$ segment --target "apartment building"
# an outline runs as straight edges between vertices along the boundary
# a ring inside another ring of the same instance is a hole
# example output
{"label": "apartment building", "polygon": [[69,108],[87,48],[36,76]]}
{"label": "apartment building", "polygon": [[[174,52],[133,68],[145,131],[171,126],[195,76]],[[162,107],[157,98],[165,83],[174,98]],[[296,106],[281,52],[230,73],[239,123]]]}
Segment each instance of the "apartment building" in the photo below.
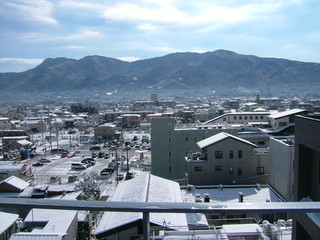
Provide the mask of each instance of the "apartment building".
{"label": "apartment building", "polygon": [[236,136],[237,134],[237,130],[227,126],[211,125],[185,125],[182,127],[176,126],[175,118],[158,118],[156,119],[152,119],[151,142],[152,148],[152,173],[157,176],[173,180],[185,181],[186,164],[185,157],[192,151],[200,151],[199,147],[197,144],[199,141],[223,131]]}
{"label": "apartment building", "polygon": [[188,184],[197,185],[228,184],[244,184],[267,183],[268,165],[268,159],[269,155],[267,151],[260,151],[263,149],[257,149],[256,145],[248,141],[227,133],[222,132],[198,142],[197,143],[202,152],[191,153],[186,159],[187,165],[187,174]]}
{"label": "apartment building", "polygon": [[[293,201],[320,201],[320,115],[310,115],[308,116],[299,116],[295,117],[295,146],[294,169],[294,182]],[[314,240],[319,239],[320,233],[320,228],[319,224],[320,214],[312,213],[305,213],[303,214],[296,215],[293,222],[293,240],[298,240],[302,239],[307,240],[311,239]]]}

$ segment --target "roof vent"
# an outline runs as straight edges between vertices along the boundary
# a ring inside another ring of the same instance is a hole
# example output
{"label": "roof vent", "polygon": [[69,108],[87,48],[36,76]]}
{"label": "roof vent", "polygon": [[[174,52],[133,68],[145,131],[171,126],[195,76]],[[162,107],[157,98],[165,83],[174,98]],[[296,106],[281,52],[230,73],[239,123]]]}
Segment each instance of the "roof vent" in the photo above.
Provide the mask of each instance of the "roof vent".
{"label": "roof vent", "polygon": [[219,187],[222,192],[223,190],[223,185],[221,184],[220,183]]}
{"label": "roof vent", "polygon": [[257,183],[256,186],[256,188],[259,192],[261,189],[261,188],[260,184]]}
{"label": "roof vent", "polygon": [[243,193],[241,192],[239,192],[239,202],[243,202]]}

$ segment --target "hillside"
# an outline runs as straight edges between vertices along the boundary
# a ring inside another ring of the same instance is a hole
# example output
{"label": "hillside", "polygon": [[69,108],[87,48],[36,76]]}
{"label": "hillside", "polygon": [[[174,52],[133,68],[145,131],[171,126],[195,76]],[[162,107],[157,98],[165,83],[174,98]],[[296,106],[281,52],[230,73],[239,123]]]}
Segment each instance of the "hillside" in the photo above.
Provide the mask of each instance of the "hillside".
{"label": "hillside", "polygon": [[[160,57],[132,62],[126,62],[111,58],[99,56],[88,56],[79,60],[64,58],[47,59],[35,68],[19,73],[0,73],[1,98],[19,98],[48,96],[57,95],[91,97],[95,94],[104,95],[108,92],[115,92],[120,96],[131,96],[151,92],[171,94],[192,93],[196,94],[207,93],[214,91],[218,94],[224,95],[233,94],[245,94],[266,93],[268,84],[273,94],[287,94],[320,93],[320,64],[302,62],[273,58],[264,58],[248,55],[243,55],[224,50],[218,50],[213,52],[201,53],[175,53]],[[17,97],[16,92],[21,93]]]}

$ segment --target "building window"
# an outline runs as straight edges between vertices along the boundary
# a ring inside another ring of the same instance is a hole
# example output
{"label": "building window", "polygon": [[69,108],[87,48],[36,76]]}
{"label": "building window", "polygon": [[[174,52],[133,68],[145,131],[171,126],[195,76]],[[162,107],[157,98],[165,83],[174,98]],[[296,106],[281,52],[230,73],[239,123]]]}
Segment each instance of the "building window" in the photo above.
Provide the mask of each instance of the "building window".
{"label": "building window", "polygon": [[238,153],[238,158],[242,158],[242,154],[243,156],[242,151],[243,150],[239,150]]}
{"label": "building window", "polygon": [[188,137],[187,136],[185,140],[186,140],[187,143],[188,141]]}
{"label": "building window", "polygon": [[256,121],[258,118],[258,116],[255,116]]}
{"label": "building window", "polygon": [[260,116],[260,119],[263,119],[263,116]]}
{"label": "building window", "polygon": [[229,168],[229,174],[233,174],[233,167],[231,165]]}
{"label": "building window", "polygon": [[242,120],[242,116],[239,116],[239,120]]}
{"label": "building window", "polygon": [[215,170],[218,171],[222,171],[223,170],[223,166],[215,166]]}
{"label": "building window", "polygon": [[169,168],[169,172],[171,172],[171,165]]}
{"label": "building window", "polygon": [[238,175],[242,175],[242,167],[238,167]]}
{"label": "building window", "polygon": [[258,145],[260,146],[265,144],[265,142],[263,141],[258,141]]}
{"label": "building window", "polygon": [[168,152],[168,156],[171,157],[172,153],[171,155],[171,152]]}
{"label": "building window", "polygon": [[171,123],[168,123],[168,129],[171,129]]}
{"label": "building window", "polygon": [[194,171],[198,171],[201,172],[202,170],[202,166],[195,166],[194,169]]}
{"label": "building window", "polygon": [[234,155],[233,150],[230,150],[229,153],[229,158],[232,159],[233,159]]}
{"label": "building window", "polygon": [[247,116],[244,116],[244,119],[247,120]]}
{"label": "building window", "polygon": [[169,144],[170,142],[171,144],[171,140],[172,140],[170,136],[168,139]]}
{"label": "building window", "polygon": [[195,138],[194,136],[194,142],[198,141],[197,140],[196,136]]}
{"label": "building window", "polygon": [[236,118],[238,117],[234,116],[234,120],[238,119]]}
{"label": "building window", "polygon": [[250,120],[254,119],[253,118],[253,116],[250,116]]}
{"label": "building window", "polygon": [[223,157],[223,152],[221,151],[215,151],[215,158],[218,159],[222,159]]}
{"label": "building window", "polygon": [[264,167],[257,167],[257,174],[260,174],[258,175],[263,174],[264,174]]}
{"label": "building window", "polygon": [[223,118],[223,121],[226,121],[226,118]]}

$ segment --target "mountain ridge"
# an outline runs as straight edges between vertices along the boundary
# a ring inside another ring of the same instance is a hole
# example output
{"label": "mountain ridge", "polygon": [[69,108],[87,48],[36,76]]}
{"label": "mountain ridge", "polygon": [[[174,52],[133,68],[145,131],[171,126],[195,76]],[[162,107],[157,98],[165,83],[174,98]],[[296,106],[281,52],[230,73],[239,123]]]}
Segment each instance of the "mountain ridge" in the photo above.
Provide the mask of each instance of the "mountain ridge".
{"label": "mountain ridge", "polygon": [[8,98],[12,92],[22,92],[21,97],[36,93],[40,96],[44,94],[68,94],[68,96],[75,96],[86,92],[90,95],[92,93],[103,94],[107,92],[119,91],[125,96],[133,95],[132,91],[141,92],[165,92],[166,94],[184,92],[204,93],[212,91],[225,94],[250,94],[260,93],[267,90],[267,85],[272,86],[272,92],[277,94],[314,93],[320,92],[320,63],[314,63],[294,61],[280,58],[264,58],[251,55],[245,55],[226,50],[219,50],[203,53],[185,52],[171,53],[165,56],[128,62],[113,58],[96,55],[87,56],[77,60],[70,58],[48,58],[34,68],[20,73],[0,73],[0,83],[2,87],[1,95]]}

